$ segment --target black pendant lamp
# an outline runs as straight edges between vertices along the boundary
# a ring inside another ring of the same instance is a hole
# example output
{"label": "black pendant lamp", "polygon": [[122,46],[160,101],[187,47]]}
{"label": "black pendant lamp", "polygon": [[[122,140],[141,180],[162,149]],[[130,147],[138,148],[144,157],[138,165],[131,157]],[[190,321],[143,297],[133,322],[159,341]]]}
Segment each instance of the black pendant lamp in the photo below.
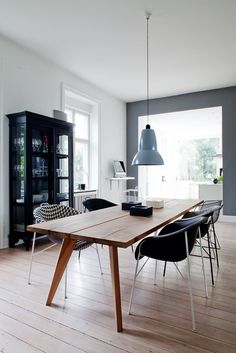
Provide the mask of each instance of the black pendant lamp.
{"label": "black pendant lamp", "polygon": [[[157,145],[155,131],[151,128],[149,124],[147,124],[145,129],[142,130],[141,135],[138,152],[136,154],[133,159],[132,164],[137,166],[146,165],[163,165],[164,162],[160,154],[157,149]],[[147,14],[146,18],[147,22],[147,97],[146,101],[147,105],[147,118],[149,121],[149,30],[149,24],[150,14]]]}

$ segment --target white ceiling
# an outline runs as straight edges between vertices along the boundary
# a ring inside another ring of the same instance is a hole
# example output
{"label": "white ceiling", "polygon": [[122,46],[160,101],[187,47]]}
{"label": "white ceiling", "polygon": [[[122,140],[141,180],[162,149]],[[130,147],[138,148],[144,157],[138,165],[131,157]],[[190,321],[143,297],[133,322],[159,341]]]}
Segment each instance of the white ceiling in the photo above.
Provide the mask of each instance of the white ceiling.
{"label": "white ceiling", "polygon": [[150,97],[159,97],[236,85],[236,47],[235,43],[236,33],[236,0],[39,0],[0,0],[0,32],[15,41],[103,89],[113,95],[127,102],[146,98],[146,27],[145,10],[152,13],[149,29],[150,52]]}

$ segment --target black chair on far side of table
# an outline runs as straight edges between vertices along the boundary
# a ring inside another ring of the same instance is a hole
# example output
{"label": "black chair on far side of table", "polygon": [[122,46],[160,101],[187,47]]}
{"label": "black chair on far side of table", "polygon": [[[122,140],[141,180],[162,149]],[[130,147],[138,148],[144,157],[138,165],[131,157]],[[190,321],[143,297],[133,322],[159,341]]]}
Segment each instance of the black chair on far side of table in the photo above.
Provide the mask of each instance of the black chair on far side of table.
{"label": "black chair on far side of table", "polygon": [[[193,219],[176,221],[165,226],[162,230],[162,235],[148,237],[142,240],[138,245],[135,251],[135,257],[137,261],[135,271],[128,313],[130,314],[136,279],[145,264],[139,269],[139,262],[143,257],[152,258],[152,259],[166,261],[174,263],[179,271],[176,263],[181,261],[187,258],[188,272],[188,283],[189,289],[192,320],[192,327],[193,331],[196,331],[194,308],[190,269],[190,263],[189,256],[194,246],[199,230],[200,225],[206,222],[206,217],[196,217]],[[203,272],[204,270],[204,262],[203,264]]]}
{"label": "black chair on far side of table", "polygon": [[100,198],[89,198],[84,201],[83,200],[83,204],[86,210],[91,211],[89,212],[98,210],[115,206],[117,206],[116,204],[104,199]]}
{"label": "black chair on far side of table", "polygon": [[[33,213],[36,223],[40,223],[70,216],[77,215],[80,213],[73,208],[68,206],[57,204],[53,204],[43,203],[33,211]],[[28,278],[28,284],[31,284],[31,273],[33,260],[34,256],[35,256],[57,245],[62,245],[62,239],[57,237],[53,237],[48,234],[48,238],[53,243],[42,250],[35,252],[36,231],[34,232],[32,244],[30,263]],[[78,251],[78,259],[80,256],[80,252],[85,249],[93,245],[92,241],[91,243],[84,240],[77,240],[74,250]],[[98,250],[97,244],[95,244],[95,249],[97,253],[100,270],[103,275],[101,264],[101,262]],[[65,298],[67,298],[67,269],[65,272]]]}

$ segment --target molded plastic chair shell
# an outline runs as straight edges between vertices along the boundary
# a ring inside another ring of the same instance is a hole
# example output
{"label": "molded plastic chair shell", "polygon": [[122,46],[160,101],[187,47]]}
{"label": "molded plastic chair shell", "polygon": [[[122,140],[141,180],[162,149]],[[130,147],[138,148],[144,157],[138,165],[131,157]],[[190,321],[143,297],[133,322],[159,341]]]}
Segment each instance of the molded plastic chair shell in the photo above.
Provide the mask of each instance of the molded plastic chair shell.
{"label": "molded plastic chair shell", "polygon": [[89,211],[93,211],[98,210],[115,206],[117,206],[116,204],[104,199],[100,198],[91,198],[84,201],[83,202],[84,207]]}

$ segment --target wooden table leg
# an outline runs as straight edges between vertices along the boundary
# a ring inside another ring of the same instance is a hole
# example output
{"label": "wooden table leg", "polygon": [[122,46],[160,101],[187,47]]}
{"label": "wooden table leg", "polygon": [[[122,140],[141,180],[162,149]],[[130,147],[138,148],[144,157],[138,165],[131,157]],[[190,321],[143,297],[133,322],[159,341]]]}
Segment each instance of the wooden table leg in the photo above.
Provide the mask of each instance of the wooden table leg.
{"label": "wooden table leg", "polygon": [[118,252],[117,247],[109,246],[110,263],[111,271],[111,275],[112,279],[113,289],[115,304],[115,310],[116,324],[117,332],[121,332],[123,330],[122,323],[121,299],[120,288],[119,268],[118,257]]}
{"label": "wooden table leg", "polygon": [[46,305],[50,305],[54,297],[56,291],[60,282],[71,255],[75,247],[76,240],[68,238],[65,238],[63,241],[58,259],[53,278],[49,292],[47,300]]}

